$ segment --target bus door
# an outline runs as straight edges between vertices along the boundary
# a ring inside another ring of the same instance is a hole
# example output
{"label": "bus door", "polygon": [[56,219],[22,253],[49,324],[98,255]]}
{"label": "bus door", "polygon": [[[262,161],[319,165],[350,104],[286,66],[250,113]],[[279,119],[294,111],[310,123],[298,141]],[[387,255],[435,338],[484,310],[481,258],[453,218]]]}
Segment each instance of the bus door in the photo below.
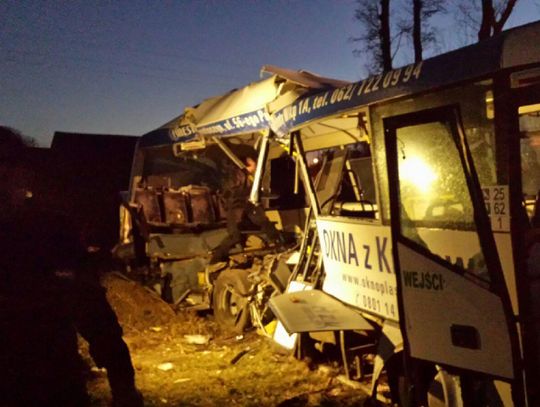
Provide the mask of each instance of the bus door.
{"label": "bus door", "polygon": [[[438,365],[457,375],[481,373],[488,377],[512,382],[516,373],[516,332],[511,320],[511,307],[505,287],[498,256],[470,154],[466,145],[458,109],[453,106],[427,110],[384,119],[385,139],[387,154],[392,231],[393,257],[397,278],[400,323],[407,355],[411,364],[418,360]],[[454,258],[452,252],[468,253],[466,257]]]}

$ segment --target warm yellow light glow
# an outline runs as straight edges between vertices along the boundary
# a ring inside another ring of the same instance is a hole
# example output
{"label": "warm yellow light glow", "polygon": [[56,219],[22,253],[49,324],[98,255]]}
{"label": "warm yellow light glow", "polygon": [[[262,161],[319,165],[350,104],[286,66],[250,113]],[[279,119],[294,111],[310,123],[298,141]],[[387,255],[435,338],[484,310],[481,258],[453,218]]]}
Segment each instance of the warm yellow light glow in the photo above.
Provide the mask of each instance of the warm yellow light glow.
{"label": "warm yellow light glow", "polygon": [[409,157],[400,160],[399,170],[399,174],[401,181],[409,182],[415,186],[424,193],[428,192],[430,190],[431,186],[438,178],[433,169],[422,160],[415,157]]}

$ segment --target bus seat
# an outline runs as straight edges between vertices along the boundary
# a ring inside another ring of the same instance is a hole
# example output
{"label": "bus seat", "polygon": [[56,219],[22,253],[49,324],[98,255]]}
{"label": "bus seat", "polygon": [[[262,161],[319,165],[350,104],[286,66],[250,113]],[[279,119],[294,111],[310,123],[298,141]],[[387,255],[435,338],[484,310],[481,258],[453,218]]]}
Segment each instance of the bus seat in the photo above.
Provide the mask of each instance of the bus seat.
{"label": "bus seat", "polygon": [[226,221],[227,216],[227,212],[225,209],[225,205],[222,196],[218,193],[212,195],[215,211],[216,221]]}
{"label": "bus seat", "polygon": [[208,187],[200,186],[190,185],[182,188],[182,191],[189,195],[189,203],[191,211],[191,222],[198,224],[212,224],[216,222],[216,211],[214,207],[214,200]]}
{"label": "bus seat", "polygon": [[153,189],[143,188],[136,188],[135,193],[134,200],[136,204],[140,205],[144,214],[146,221],[151,224],[154,223],[162,223],[161,211],[159,203],[159,198],[158,193]]}
{"label": "bus seat", "polygon": [[188,207],[189,196],[185,192],[169,190],[163,192],[163,200],[165,220],[166,224],[181,225],[185,224],[190,221]]}

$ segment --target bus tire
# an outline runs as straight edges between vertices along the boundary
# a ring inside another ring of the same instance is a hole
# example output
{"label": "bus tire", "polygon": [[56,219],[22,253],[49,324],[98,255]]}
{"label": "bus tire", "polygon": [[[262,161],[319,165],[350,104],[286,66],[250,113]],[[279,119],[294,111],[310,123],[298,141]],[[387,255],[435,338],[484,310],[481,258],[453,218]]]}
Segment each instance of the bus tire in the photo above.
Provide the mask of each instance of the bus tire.
{"label": "bus tire", "polygon": [[212,297],[212,306],[214,313],[215,319],[221,329],[226,332],[239,334],[245,331],[251,324],[249,305],[249,300],[250,284],[248,278],[249,271],[240,269],[228,269],[220,273],[215,282]]}

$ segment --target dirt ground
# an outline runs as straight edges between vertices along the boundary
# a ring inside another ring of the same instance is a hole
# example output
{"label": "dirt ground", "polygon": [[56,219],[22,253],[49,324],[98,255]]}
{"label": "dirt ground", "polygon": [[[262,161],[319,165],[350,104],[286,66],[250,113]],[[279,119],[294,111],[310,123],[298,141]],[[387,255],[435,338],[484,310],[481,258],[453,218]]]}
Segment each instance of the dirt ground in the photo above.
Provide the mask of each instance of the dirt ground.
{"label": "dirt ground", "polygon": [[[298,360],[269,339],[254,332],[249,332],[241,336],[226,336],[220,333],[211,315],[201,316],[191,312],[175,313],[168,305],[139,285],[111,274],[102,279],[110,301],[124,329],[124,337],[130,349],[136,372],[136,382],[144,397],[146,406],[353,406],[361,405],[366,396],[363,391],[343,384],[336,367],[309,367],[306,362]],[[95,406],[110,406],[110,394],[105,372],[95,368],[88,356],[86,344],[81,339],[81,352],[92,368],[89,373],[88,388]]]}

